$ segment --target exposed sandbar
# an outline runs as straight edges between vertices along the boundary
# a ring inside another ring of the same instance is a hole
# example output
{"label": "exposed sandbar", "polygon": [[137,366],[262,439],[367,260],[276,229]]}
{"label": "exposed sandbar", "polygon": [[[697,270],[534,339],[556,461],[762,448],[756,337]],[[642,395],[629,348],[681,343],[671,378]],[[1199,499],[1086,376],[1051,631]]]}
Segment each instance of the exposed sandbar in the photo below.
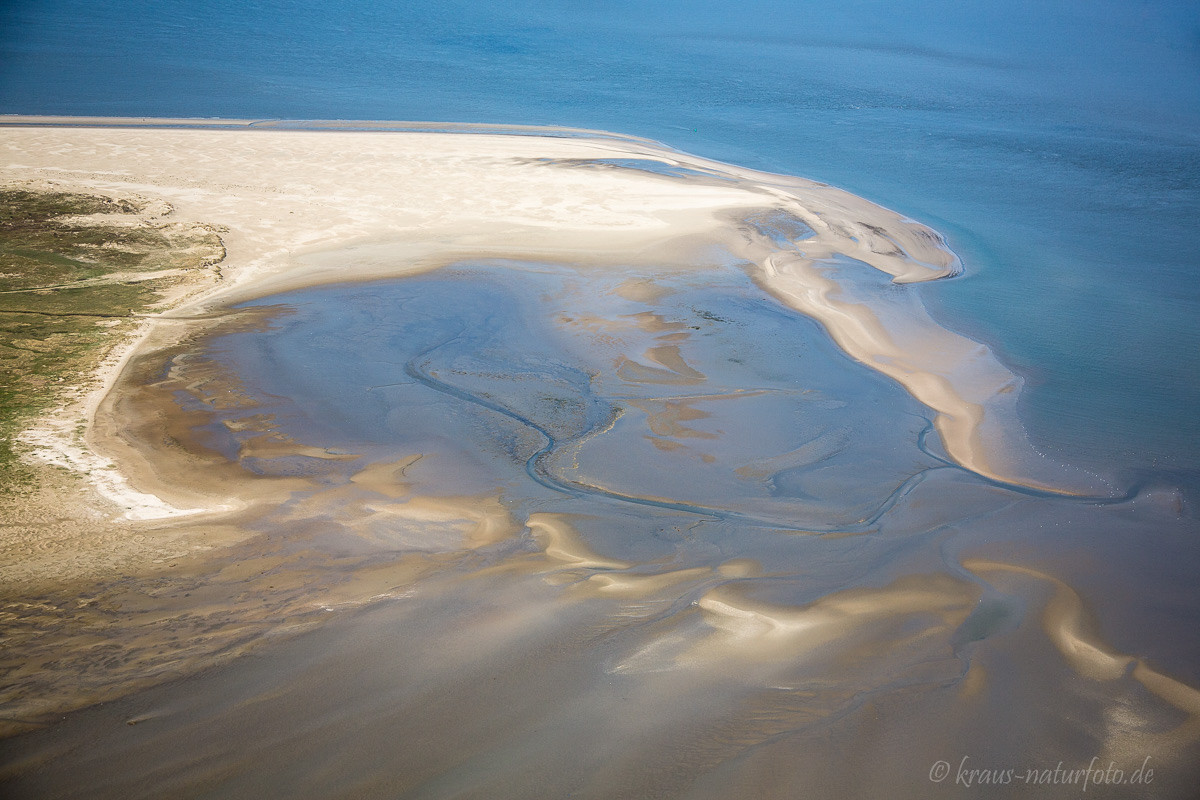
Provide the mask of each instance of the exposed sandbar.
{"label": "exposed sandbar", "polygon": [[[896,380],[927,407],[949,457],[981,475],[1009,483],[1072,493],[1103,490],[1091,476],[1070,475],[1031,448],[1015,413],[1021,382],[986,346],[943,328],[928,315],[915,292],[881,292],[853,278],[864,264],[896,285],[954,276],[962,267],[940,235],[924,226],[852,194],[809,180],[750,171],[674,151],[644,140],[566,130],[562,136],[473,132],[277,130],[234,121],[190,128],[153,128],[139,120],[64,119],[8,118],[0,131],[4,183],[114,194],[136,193],[169,201],[177,218],[220,226],[228,253],[218,287],[164,315],[183,321],[233,303],[312,285],[415,274],[469,258],[513,258],[583,264],[684,268],[717,247],[748,265],[756,279],[782,302],[818,320],[848,355]],[[137,491],[171,492],[122,458],[136,490],[108,476],[108,494],[126,491],[139,515],[169,514]],[[103,452],[107,444],[93,436],[92,446]],[[53,435],[39,440],[53,451]]]}

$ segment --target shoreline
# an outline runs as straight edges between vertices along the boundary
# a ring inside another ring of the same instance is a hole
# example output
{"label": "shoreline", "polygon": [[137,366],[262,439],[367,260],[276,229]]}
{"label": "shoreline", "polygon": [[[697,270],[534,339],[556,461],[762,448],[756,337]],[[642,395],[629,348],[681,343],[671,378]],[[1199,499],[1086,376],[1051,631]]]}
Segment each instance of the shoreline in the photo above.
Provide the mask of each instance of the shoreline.
{"label": "shoreline", "polygon": [[638,136],[591,129],[544,125],[368,120],[326,120],[258,119],[186,117],[128,117],[0,114],[0,127],[74,127],[95,128],[276,130],[362,132],[406,132],[522,135],[568,138],[610,139],[620,141],[645,143],[664,150],[674,150],[670,146],[658,141]]}
{"label": "shoreline", "polygon": [[[1033,451],[1015,414],[1021,379],[1003,367],[986,346],[938,326],[911,292],[902,306],[886,306],[878,296],[845,301],[841,284],[825,275],[838,257],[856,259],[890,278],[890,284],[916,283],[956,275],[962,267],[938,234],[907,218],[826,184],[739,168],[671,150],[654,142],[611,134],[530,127],[392,123],[387,131],[260,126],[255,121],[0,117],[0,143],[21,160],[0,170],[1,180],[76,190],[152,195],[171,202],[177,219],[227,227],[223,281],[162,313],[158,319],[184,321],[207,311],[293,289],[330,283],[412,275],[474,257],[572,262],[587,268],[611,263],[686,266],[705,248],[717,247],[750,264],[751,275],[780,302],[819,321],[848,356],[897,381],[930,410],[948,456],[966,468],[998,482],[1071,495],[1106,491],[1093,480],[1063,486],[1066,473]],[[141,470],[125,459],[102,493],[144,510],[146,518],[181,513],[148,500],[171,492],[153,477],[152,453],[140,453]],[[137,341],[128,342],[84,407],[89,447],[103,456],[113,443],[97,433],[94,414],[114,388],[127,362],[161,323],[150,318]],[[812,235],[790,241],[746,224],[748,215],[779,211],[806,225]],[[656,174],[637,161],[665,164],[685,175]],[[121,488],[122,475],[133,472],[133,485]]]}

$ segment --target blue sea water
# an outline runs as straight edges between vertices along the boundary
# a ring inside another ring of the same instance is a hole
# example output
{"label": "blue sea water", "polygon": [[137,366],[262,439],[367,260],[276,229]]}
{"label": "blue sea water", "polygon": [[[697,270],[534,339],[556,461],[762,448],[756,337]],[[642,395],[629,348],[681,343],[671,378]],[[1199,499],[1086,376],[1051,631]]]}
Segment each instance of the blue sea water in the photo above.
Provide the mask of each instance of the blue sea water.
{"label": "blue sea water", "polygon": [[944,233],[966,264],[965,276],[927,289],[927,300],[950,326],[986,341],[1029,380],[1023,413],[1038,446],[1067,462],[1132,471],[1171,470],[1186,484],[1200,469],[1200,136],[1200,6],[1194,0],[1124,1],[841,0],[837,2],[550,2],[315,2],[9,0],[0,7],[0,113],[323,119],[377,119],[549,124],[604,129],[654,138],[684,150],[738,164],[825,180],[919,219]]}

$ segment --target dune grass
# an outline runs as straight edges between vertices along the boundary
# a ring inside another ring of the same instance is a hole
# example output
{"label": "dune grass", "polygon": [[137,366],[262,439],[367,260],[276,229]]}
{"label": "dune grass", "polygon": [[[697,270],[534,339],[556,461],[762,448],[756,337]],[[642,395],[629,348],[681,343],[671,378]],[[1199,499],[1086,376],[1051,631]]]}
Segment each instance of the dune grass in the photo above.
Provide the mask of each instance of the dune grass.
{"label": "dune grass", "polygon": [[130,331],[139,316],[154,312],[161,304],[164,293],[223,259],[225,250],[215,230],[202,226],[171,222],[161,218],[169,210],[160,204],[148,215],[146,201],[16,188],[0,188],[0,487],[16,489],[30,477],[17,458],[15,436],[32,421],[64,398],[64,391],[88,379],[108,350]]}

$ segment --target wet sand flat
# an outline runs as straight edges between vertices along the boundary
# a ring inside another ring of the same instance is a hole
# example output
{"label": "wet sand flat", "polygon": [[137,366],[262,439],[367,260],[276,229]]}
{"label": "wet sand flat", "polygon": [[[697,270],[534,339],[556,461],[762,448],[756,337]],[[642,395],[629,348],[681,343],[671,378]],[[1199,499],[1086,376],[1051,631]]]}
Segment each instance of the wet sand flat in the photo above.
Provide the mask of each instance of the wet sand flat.
{"label": "wet sand flat", "polygon": [[1018,416],[1021,381],[988,347],[938,325],[921,304],[920,283],[955,276],[962,267],[935,231],[829,186],[735,169],[630,138],[466,133],[0,127],[7,181],[163,197],[186,219],[221,227],[228,254],[217,289],[152,319],[87,407],[63,410],[90,420],[83,443],[47,422],[28,441],[76,468],[102,457],[92,490],[120,536],[142,536],[161,563],[93,569],[85,579],[55,582],[52,558],[2,564],[23,589],[6,600],[8,738],[0,740],[0,781],[13,796],[584,797],[1063,796],[1087,777],[1089,797],[1186,797],[1200,775],[1200,646],[1195,635],[1197,524],[1178,486],[1126,486],[1043,459],[1027,443]]}

